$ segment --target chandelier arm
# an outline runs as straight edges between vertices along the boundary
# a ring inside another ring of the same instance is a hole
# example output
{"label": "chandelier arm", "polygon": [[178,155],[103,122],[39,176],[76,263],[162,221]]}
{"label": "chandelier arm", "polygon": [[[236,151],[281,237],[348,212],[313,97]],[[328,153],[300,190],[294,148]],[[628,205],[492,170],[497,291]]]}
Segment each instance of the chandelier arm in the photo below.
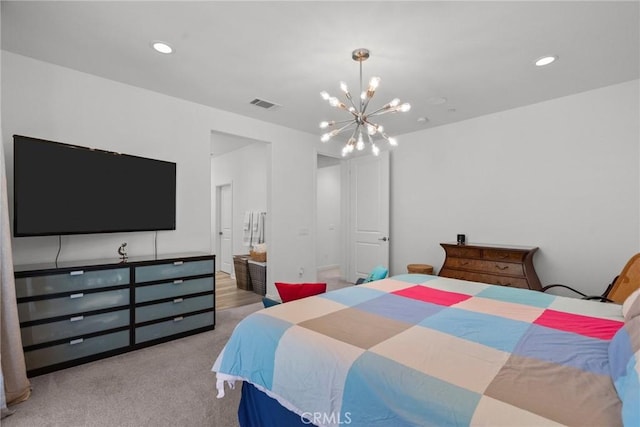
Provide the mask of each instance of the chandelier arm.
{"label": "chandelier arm", "polygon": [[350,140],[355,140],[355,136],[358,130],[358,127],[355,127],[353,131],[350,138],[347,140],[346,145],[348,145]]}
{"label": "chandelier arm", "polygon": [[353,121],[348,121],[350,122],[346,124],[335,131],[335,135],[337,135],[351,126],[356,122]]}
{"label": "chandelier arm", "polygon": [[354,138],[356,134],[357,134],[360,129],[361,125],[360,123],[357,123],[356,128],[355,128],[353,133],[352,138]]}
{"label": "chandelier arm", "polygon": [[[350,96],[347,97],[347,98],[349,101],[352,107],[357,111],[358,108],[357,107],[353,101],[353,98]],[[353,112],[352,113],[353,115]]]}
{"label": "chandelier arm", "polygon": [[346,123],[353,123],[353,119],[345,119],[347,120],[334,121],[331,123],[329,122],[328,126],[332,126],[339,125]]}
{"label": "chandelier arm", "polygon": [[368,116],[380,116],[388,113],[392,113],[400,111],[396,108],[394,108],[386,109],[382,108],[372,113],[368,114]]}

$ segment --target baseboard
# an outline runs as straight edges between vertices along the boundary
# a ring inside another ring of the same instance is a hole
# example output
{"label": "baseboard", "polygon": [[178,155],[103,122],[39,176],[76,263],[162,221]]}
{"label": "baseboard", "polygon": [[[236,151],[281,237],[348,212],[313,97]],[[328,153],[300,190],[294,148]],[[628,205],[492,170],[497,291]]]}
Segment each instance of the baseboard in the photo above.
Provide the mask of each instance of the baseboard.
{"label": "baseboard", "polygon": [[319,272],[329,270],[338,269],[340,268],[340,264],[335,264],[333,265],[328,265],[317,267],[317,271]]}

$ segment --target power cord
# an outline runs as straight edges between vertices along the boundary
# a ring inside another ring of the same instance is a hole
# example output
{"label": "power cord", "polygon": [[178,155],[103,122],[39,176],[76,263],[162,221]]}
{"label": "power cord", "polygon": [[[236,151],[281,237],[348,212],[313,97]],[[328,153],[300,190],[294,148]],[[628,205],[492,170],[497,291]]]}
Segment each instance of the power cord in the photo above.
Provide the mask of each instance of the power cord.
{"label": "power cord", "polygon": [[57,253],[55,259],[55,266],[57,269],[58,265],[58,260],[61,250],[61,235],[58,236],[59,244],[59,245]]}

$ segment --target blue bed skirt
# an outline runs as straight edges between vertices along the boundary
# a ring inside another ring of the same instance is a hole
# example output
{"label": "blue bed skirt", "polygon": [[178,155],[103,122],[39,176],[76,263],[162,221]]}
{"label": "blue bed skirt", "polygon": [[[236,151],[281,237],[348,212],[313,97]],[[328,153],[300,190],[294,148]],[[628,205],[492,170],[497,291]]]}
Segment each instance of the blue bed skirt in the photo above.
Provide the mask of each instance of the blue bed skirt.
{"label": "blue bed skirt", "polygon": [[249,383],[243,381],[241,399],[238,411],[238,419],[241,427],[281,427],[285,426],[290,427],[308,427],[313,425],[310,421],[304,420],[298,415],[285,408],[274,399],[270,397]]}

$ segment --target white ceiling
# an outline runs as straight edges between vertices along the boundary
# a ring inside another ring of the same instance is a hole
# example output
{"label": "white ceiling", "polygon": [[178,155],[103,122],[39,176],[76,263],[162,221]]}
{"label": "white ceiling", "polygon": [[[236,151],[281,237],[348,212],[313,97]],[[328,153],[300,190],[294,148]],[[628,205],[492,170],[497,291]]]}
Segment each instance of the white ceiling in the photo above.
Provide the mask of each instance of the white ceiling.
{"label": "white ceiling", "polygon": [[[339,96],[338,82],[344,80],[353,88],[358,88],[358,63],[351,59],[352,50],[362,47],[370,49],[372,57],[363,64],[363,78],[379,75],[383,82],[371,103],[375,108],[397,97],[412,104],[411,112],[386,116],[381,120],[390,135],[398,135],[639,78],[640,14],[638,1],[569,2],[481,2],[392,1],[382,2],[165,1],[117,2],[81,1],[2,1],[2,48],[12,52],[273,123],[320,135],[319,120],[344,119],[347,114],[329,107],[318,95],[322,89]],[[152,40],[164,40],[176,49],[173,55],[161,55],[149,48]],[[545,68],[533,67],[534,60],[544,55],[559,55],[559,61]],[[263,110],[248,103],[256,97],[282,105],[275,110]],[[433,98],[446,97],[445,104],[433,104]],[[418,117],[428,117],[428,123],[417,122]]]}

